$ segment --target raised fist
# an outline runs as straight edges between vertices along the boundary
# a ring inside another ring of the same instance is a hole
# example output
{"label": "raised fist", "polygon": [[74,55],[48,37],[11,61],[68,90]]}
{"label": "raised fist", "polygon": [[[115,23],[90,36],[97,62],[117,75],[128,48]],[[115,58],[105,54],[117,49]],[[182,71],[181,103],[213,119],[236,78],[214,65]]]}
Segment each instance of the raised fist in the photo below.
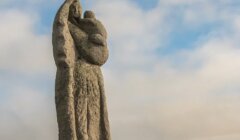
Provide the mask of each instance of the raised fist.
{"label": "raised fist", "polygon": [[66,3],[72,4],[73,2],[77,2],[79,0],[65,0]]}

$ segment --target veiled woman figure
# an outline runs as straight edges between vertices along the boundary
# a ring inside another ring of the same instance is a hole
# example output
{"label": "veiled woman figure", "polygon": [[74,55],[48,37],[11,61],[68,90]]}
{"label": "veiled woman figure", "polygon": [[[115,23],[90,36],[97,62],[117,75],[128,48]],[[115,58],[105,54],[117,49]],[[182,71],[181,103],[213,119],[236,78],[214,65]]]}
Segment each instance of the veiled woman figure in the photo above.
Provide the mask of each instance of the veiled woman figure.
{"label": "veiled woman figure", "polygon": [[84,14],[84,18],[81,17],[82,11],[80,3],[78,0],[66,0],[60,8],[55,18],[52,37],[54,57],[57,67],[55,95],[59,133],[59,140],[110,140],[110,134],[107,109],[106,104],[106,99],[104,91],[103,78],[100,67],[102,65],[107,61],[108,55],[107,43],[106,42],[107,34],[105,29],[101,22],[96,19],[94,13],[90,11],[86,11]]}

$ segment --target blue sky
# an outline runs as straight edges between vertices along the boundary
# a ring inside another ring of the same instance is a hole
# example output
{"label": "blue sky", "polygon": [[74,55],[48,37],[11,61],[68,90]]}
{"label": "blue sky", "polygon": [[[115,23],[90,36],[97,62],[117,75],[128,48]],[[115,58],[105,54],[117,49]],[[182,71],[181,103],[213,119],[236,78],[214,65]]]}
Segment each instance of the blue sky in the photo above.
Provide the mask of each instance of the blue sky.
{"label": "blue sky", "polygon": [[[104,73],[112,135],[114,140],[160,140],[235,140],[240,139],[240,101],[240,60],[240,2],[233,0],[183,0],[93,0],[82,0],[83,9],[92,9],[107,28],[109,36],[108,40],[110,55],[108,62],[102,68]],[[52,140],[57,139],[57,128],[54,101],[54,82],[56,69],[52,55],[51,36],[51,28],[54,16],[62,1],[58,0],[24,0],[20,2],[16,0],[1,0],[0,5],[0,30],[2,34],[0,40],[0,139],[9,140]]]}

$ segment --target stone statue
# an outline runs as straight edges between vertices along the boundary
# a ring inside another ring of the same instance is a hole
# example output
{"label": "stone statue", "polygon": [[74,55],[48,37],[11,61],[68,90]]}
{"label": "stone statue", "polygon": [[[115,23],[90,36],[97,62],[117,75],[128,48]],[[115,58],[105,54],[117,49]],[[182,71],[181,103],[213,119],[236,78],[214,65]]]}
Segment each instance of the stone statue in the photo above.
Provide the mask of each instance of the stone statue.
{"label": "stone statue", "polygon": [[111,140],[110,135],[108,116],[106,104],[106,99],[104,91],[103,78],[100,67],[108,60],[108,52],[106,40],[107,36],[107,32],[101,22],[97,19],[92,11],[86,11],[83,18],[81,17],[82,13],[80,2],[77,0],[65,0],[65,1],[57,13],[54,21],[52,38],[54,57],[57,68],[55,91],[55,98],[59,131],[59,140]]}

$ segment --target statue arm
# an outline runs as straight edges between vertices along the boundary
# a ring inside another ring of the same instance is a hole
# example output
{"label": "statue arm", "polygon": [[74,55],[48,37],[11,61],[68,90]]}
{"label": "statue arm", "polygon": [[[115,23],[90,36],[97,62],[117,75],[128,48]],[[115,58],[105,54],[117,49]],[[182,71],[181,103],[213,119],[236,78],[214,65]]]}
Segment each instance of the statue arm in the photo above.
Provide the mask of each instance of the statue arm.
{"label": "statue arm", "polygon": [[75,52],[73,40],[70,33],[68,25],[68,18],[70,5],[72,0],[66,0],[62,6],[61,6],[56,15],[53,26],[53,32],[52,36],[53,50],[55,62],[57,66],[57,70],[55,90],[55,99],[56,103],[57,115],[59,130],[59,139],[64,140],[77,140],[75,125],[74,99],[73,97],[74,89],[74,77],[73,75],[75,59]]}
{"label": "statue arm", "polygon": [[75,52],[74,43],[69,30],[68,25],[68,20],[69,10],[70,6],[74,0],[66,0],[60,8],[57,13],[54,21],[53,28],[52,40],[53,46],[54,57],[57,67],[60,68],[65,67],[63,68],[69,67],[73,67],[75,59]]}
{"label": "statue arm", "polygon": [[66,26],[68,21],[69,10],[71,3],[72,5],[73,0],[66,0],[59,9],[55,17],[55,19],[54,24],[58,24],[58,26]]}

